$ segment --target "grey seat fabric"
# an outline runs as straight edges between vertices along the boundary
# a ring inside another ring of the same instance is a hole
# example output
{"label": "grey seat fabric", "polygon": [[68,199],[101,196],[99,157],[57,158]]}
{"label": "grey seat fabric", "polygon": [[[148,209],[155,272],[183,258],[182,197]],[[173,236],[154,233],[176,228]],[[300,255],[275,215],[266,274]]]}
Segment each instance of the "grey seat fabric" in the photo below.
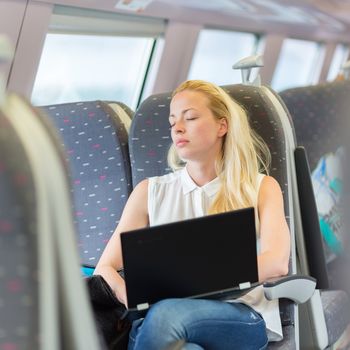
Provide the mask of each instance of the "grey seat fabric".
{"label": "grey seat fabric", "polygon": [[[52,120],[60,132],[66,152],[67,159],[69,166],[74,203],[75,221],[79,238],[78,242],[82,264],[93,269],[96,265],[102,253],[105,246],[116,227],[127,199],[131,191],[131,180],[127,128],[109,103],[101,101],[84,102],[53,105],[40,107]],[[123,104],[121,107],[130,119],[132,112]],[[120,106],[116,101],[114,105]]]}
{"label": "grey seat fabric", "polygon": [[0,348],[5,350],[6,346],[18,349],[39,349],[39,288],[37,277],[39,273],[38,248],[38,218],[34,180],[32,175],[29,161],[22,143],[13,126],[9,123],[7,118],[0,110],[0,286]]}
{"label": "grey seat fabric", "polygon": [[171,97],[171,93],[164,93],[148,97],[138,108],[135,112],[130,129],[129,136],[129,147],[133,188],[142,180],[148,177],[166,174],[171,171],[167,163],[167,154],[171,144],[170,127],[168,120],[169,112],[169,105]]}
{"label": "grey seat fabric", "polygon": [[327,325],[327,332],[328,336],[329,344],[334,344],[339,339],[343,332],[345,328],[344,328],[349,322],[350,308],[349,297],[345,291],[337,290],[329,290],[327,291],[321,291],[321,296],[323,308],[324,313]]}
{"label": "grey seat fabric", "polygon": [[74,227],[67,169],[58,133],[47,117],[40,114],[25,101],[15,95],[9,95],[0,110],[0,170],[1,206],[1,247],[2,251],[0,255],[3,283],[1,285],[0,308],[1,329],[0,345],[5,349],[66,349],[70,350],[103,349],[104,345],[97,333],[85,285],[80,274],[78,252]]}
{"label": "grey seat fabric", "polygon": [[[147,177],[165,174],[171,171],[167,164],[167,153],[171,143],[170,130],[168,119],[171,93],[164,93],[148,97],[136,111],[132,123],[129,136],[129,144],[132,174],[133,186]],[[291,209],[291,194],[289,190],[289,179],[287,175],[287,146],[282,126],[276,109],[263,90],[256,87],[242,85],[222,86],[227,92],[246,108],[251,125],[254,129],[266,142],[270,148],[272,156],[271,174],[279,181],[283,192],[286,218],[289,225],[293,231]],[[284,337],[283,341],[268,344],[270,349],[298,349],[297,320],[294,313],[295,309],[294,303],[286,299],[280,299],[280,306]],[[295,273],[295,251],[291,257],[290,273]]]}
{"label": "grey seat fabric", "polygon": [[315,168],[321,156],[328,152],[335,151],[342,143],[343,139],[340,134],[344,129],[344,125],[349,119],[349,111],[350,81],[338,81],[334,82],[310,86],[294,88],[282,91],[279,94],[289,111],[293,121],[297,142],[299,146],[304,146],[307,152],[311,171]]}
{"label": "grey seat fabric", "polygon": [[[350,81],[341,81],[285,90],[279,94],[290,112],[295,129],[297,143],[305,148],[309,164],[310,172],[314,170],[320,158],[328,152],[335,152],[338,147],[343,145],[349,119],[349,111]],[[310,319],[315,323],[312,325],[315,347],[322,349],[335,343],[343,332],[350,321],[350,300],[347,294],[339,290],[347,284],[342,276],[348,265],[345,257],[338,258],[326,265],[324,254],[317,254],[319,266],[325,265],[327,276],[313,276],[321,280],[326,279],[329,285],[333,290],[320,290],[320,296],[323,313],[319,318],[316,308],[310,307],[311,313]],[[306,253],[306,259],[316,258],[312,247],[308,247]],[[315,230],[304,231],[304,236],[311,234]],[[322,335],[324,328],[328,334],[326,338]],[[316,215],[317,213],[306,213],[307,216]],[[321,236],[319,227],[316,231]],[[321,237],[315,237],[322,240]]]}
{"label": "grey seat fabric", "polygon": [[[349,99],[350,93],[350,81],[338,81],[312,86],[301,87],[282,91],[280,95],[291,114],[296,134],[297,144],[305,148],[311,173],[314,171],[321,157],[330,152],[335,152],[340,146],[344,146],[344,142],[348,137],[347,132],[350,121],[350,116],[349,112],[350,103]],[[328,271],[327,277],[331,288],[343,288],[342,268],[347,267],[348,262],[344,261],[342,257],[338,258],[330,262],[327,267]]]}
{"label": "grey seat fabric", "polygon": [[[279,183],[283,194],[284,204],[284,209],[287,223],[292,233],[294,229],[291,202],[292,195],[290,178],[288,178],[288,174],[291,170],[288,165],[287,158],[288,147],[282,124],[278,112],[273,103],[266,95],[265,90],[254,86],[238,85],[232,85],[230,86],[223,86],[224,90],[244,107],[248,114],[251,127],[261,136],[268,146],[271,154],[271,160],[270,175],[274,177]],[[295,325],[297,321],[294,314],[295,310],[294,303],[289,300],[280,300],[280,307],[281,318],[283,326],[284,340],[276,343],[270,343],[269,347],[276,349],[296,349],[296,342]],[[292,250],[289,266],[289,274],[296,273],[295,260],[295,252]]]}

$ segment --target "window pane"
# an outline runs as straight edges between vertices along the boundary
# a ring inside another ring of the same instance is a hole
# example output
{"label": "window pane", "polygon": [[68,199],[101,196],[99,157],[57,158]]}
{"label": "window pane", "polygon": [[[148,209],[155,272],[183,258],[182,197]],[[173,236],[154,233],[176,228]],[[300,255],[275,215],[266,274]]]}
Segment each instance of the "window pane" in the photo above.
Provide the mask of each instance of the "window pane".
{"label": "window pane", "polygon": [[32,95],[32,104],[37,105],[43,105],[79,101],[83,101],[100,99],[105,100],[120,101],[135,109],[142,85],[150,55],[154,39],[148,38],[101,36],[61,34],[48,34],[45,43]]}
{"label": "window pane", "polygon": [[340,71],[340,69],[343,64],[347,59],[349,55],[349,47],[346,46],[342,44],[338,44],[334,53],[331,65],[329,70],[327,79],[328,81],[332,81],[336,78]]}
{"label": "window pane", "polygon": [[316,82],[318,77],[316,77],[319,73],[323,58],[323,48],[319,43],[308,41],[292,39],[286,39],[283,44],[282,48],[272,82],[271,87],[277,91],[280,91],[288,88],[308,85]]}
{"label": "window pane", "polygon": [[232,67],[236,62],[245,57],[252,55],[256,53],[256,48],[257,36],[253,34],[249,33],[231,32],[227,31],[206,29],[201,31],[196,48],[188,76],[191,79],[201,79],[210,81],[219,85],[238,83],[242,82],[240,70],[233,70]]}

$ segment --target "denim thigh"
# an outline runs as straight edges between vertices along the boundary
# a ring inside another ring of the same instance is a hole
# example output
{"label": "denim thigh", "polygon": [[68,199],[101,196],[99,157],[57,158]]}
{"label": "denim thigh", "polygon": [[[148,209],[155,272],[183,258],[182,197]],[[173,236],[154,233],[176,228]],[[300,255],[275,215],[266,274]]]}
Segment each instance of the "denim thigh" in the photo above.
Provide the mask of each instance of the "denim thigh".
{"label": "denim thigh", "polygon": [[180,341],[184,343],[183,349],[225,350],[230,349],[264,349],[267,345],[267,339],[265,322],[259,313],[255,312],[251,307],[241,303],[229,303],[218,301],[202,299],[167,299],[154,304],[148,312],[144,320],[138,320],[134,322],[130,333],[129,350],[139,349],[156,350],[163,350]]}

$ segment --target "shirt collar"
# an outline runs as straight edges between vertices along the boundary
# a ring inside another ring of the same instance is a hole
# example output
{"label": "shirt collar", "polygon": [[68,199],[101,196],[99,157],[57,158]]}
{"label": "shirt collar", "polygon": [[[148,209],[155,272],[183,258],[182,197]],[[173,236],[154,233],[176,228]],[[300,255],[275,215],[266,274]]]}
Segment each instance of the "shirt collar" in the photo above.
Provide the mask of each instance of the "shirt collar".
{"label": "shirt collar", "polygon": [[181,171],[181,180],[183,188],[183,191],[185,195],[197,189],[204,191],[206,195],[210,197],[214,195],[218,192],[220,185],[220,181],[218,177],[214,178],[213,180],[201,187],[196,184],[189,175],[186,167],[184,167]]}

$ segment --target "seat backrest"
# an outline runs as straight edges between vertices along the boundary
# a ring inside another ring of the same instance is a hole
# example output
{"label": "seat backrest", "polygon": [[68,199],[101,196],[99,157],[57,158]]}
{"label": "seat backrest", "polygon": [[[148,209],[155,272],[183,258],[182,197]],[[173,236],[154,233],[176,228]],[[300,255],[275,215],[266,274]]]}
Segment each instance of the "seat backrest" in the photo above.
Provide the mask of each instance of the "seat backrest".
{"label": "seat backrest", "polygon": [[[350,81],[339,81],[285,90],[279,94],[290,112],[295,129],[296,141],[299,146],[296,150],[296,165],[300,203],[300,214],[302,221],[302,239],[298,243],[298,253],[303,273],[310,272],[318,281],[316,292],[305,306],[307,311],[302,313],[304,334],[302,336],[306,345],[322,349],[333,345],[340,337],[350,320],[348,311],[350,306],[349,299],[341,290],[326,290],[326,288],[339,289],[344,285],[344,268],[348,270],[348,265],[343,265],[341,257],[335,257],[333,249],[335,241],[339,242],[343,233],[341,229],[340,214],[338,203],[338,194],[331,191],[328,175],[324,170],[328,167],[325,161],[328,156],[336,152],[346,141],[349,122],[349,112]],[[315,193],[315,184],[320,185]],[[334,233],[331,224],[335,224]]]}
{"label": "seat backrest", "polygon": [[[171,93],[164,93],[148,97],[137,109],[131,125],[129,137],[129,145],[133,183],[133,187],[146,177],[161,175],[171,171],[167,163],[167,153],[171,143],[170,130],[168,119]],[[294,242],[293,207],[290,188],[289,160],[290,154],[284,130],[279,117],[280,111],[285,109],[283,105],[271,100],[266,91],[273,94],[269,89],[243,85],[226,85],[224,89],[247,110],[251,126],[265,141],[270,149],[272,157],[271,175],[275,177],[282,187],[286,217],[292,233],[292,242]],[[297,324],[295,310],[296,306],[287,300],[280,300],[282,322],[284,326],[285,339],[275,344],[273,348],[294,349],[298,341],[294,325]],[[293,243],[289,273],[291,274],[296,272],[295,246]]]}
{"label": "seat backrest", "polygon": [[337,263],[336,258],[341,255],[342,243],[344,239],[338,213],[339,209],[341,183],[340,166],[344,159],[342,149],[348,136],[346,134],[350,119],[349,109],[350,81],[338,81],[316,85],[285,90],[281,92],[281,96],[290,112],[292,117],[296,132],[297,144],[305,148],[312,177],[312,181],[323,239],[323,249],[328,266],[328,277],[333,285],[337,285],[337,271],[333,268]]}
{"label": "seat backrest", "polygon": [[[280,185],[283,194],[284,206],[284,210],[287,223],[290,229],[292,246],[289,267],[289,275],[296,273],[296,255],[295,246],[294,219],[292,183],[291,153],[290,146],[286,132],[286,125],[283,125],[282,118],[289,118],[288,113],[280,102],[274,91],[264,85],[260,87],[245,85],[229,85],[222,88],[234,99],[244,107],[248,114],[250,125],[254,130],[265,142],[269,148],[271,155],[270,175],[274,177]],[[280,299],[280,311],[283,328],[284,339],[280,342],[270,344],[268,349],[294,349],[299,347],[298,331],[297,308],[292,301],[285,299]],[[294,136],[294,129],[288,128],[289,132]]]}
{"label": "seat backrest", "polygon": [[[0,313],[1,323],[0,328],[5,327],[5,332],[1,332],[0,344],[5,339],[2,348],[21,349],[104,349],[97,332],[85,284],[81,278],[77,245],[73,221],[72,203],[67,170],[60,139],[56,130],[47,117],[40,114],[24,100],[15,95],[9,95],[0,111],[1,130],[0,135],[0,153],[1,207],[5,207],[1,214],[1,224],[1,250],[0,259],[7,258],[1,264],[6,290],[1,290],[1,307],[6,306]],[[3,203],[7,198],[9,203]]]}
{"label": "seat backrest", "polygon": [[133,188],[142,180],[148,177],[162,175],[170,172],[172,170],[168,167],[167,160],[167,154],[171,144],[170,127],[168,120],[169,112],[169,106],[171,98],[171,92],[148,96],[137,109],[131,124],[129,135],[129,147]]}
{"label": "seat backrest", "polygon": [[36,205],[36,199],[35,186],[30,164],[23,145],[16,131],[6,115],[0,110],[0,286],[0,348],[23,349],[27,348],[34,349],[39,349],[39,333],[40,329],[39,318],[39,285],[37,279],[39,274],[38,247],[38,209]]}
{"label": "seat backrest", "polygon": [[128,106],[121,102],[105,101],[115,112],[116,113],[123,124],[128,134],[130,127],[132,118],[134,113]]}
{"label": "seat backrest", "polygon": [[90,268],[90,274],[96,265],[105,246],[115,229],[119,221],[123,209],[131,190],[131,182],[127,127],[117,113],[119,108],[126,111],[126,118],[131,115],[131,111],[124,106],[120,107],[118,103],[112,103],[114,110],[108,103],[101,101],[84,102],[60,104],[40,107],[42,111],[50,117],[60,133],[65,148],[70,171],[74,203],[75,219],[79,239],[78,241],[82,265]]}
{"label": "seat backrest", "polygon": [[348,108],[350,92],[350,81],[338,81],[334,82],[326,83],[310,86],[293,88],[282,91],[279,94],[289,111],[292,117],[298,145],[305,148],[308,156],[309,164],[311,171],[313,171],[321,157],[328,152],[335,152],[339,146],[341,146],[344,140],[340,135],[344,129],[343,126],[349,119],[349,108]]}

